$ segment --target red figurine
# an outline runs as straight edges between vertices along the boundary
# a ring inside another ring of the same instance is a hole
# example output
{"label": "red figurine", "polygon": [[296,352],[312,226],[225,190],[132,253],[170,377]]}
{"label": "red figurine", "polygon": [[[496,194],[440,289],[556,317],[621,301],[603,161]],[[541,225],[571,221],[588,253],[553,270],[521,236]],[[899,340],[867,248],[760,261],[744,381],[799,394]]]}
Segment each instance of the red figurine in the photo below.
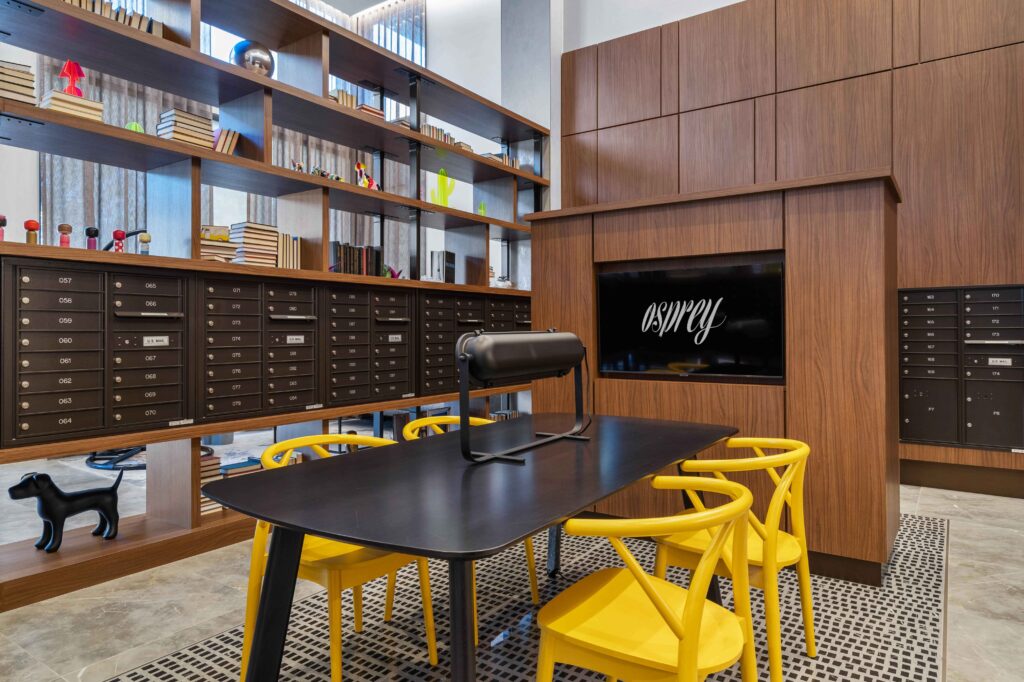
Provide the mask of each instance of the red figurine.
{"label": "red figurine", "polygon": [[0,242],[4,242],[4,229],[7,225],[7,219],[5,215],[0,214]]}
{"label": "red figurine", "polygon": [[98,240],[100,233],[99,229],[95,227],[87,227],[85,231],[87,238],[87,250],[98,250]]}
{"label": "red figurine", "polygon": [[64,88],[63,92],[69,95],[79,97],[84,97],[83,91],[77,86],[77,81],[85,78],[85,73],[78,63],[70,60],[66,60],[59,75],[60,78],[64,78],[68,80],[68,85]]}
{"label": "red figurine", "polygon": [[26,220],[24,223],[24,227],[26,231],[26,244],[38,245],[38,235],[40,228],[40,224],[35,220]]}
{"label": "red figurine", "polygon": [[124,241],[126,238],[126,232],[120,228],[113,231],[113,252],[124,253]]}
{"label": "red figurine", "polygon": [[70,248],[70,236],[73,230],[72,226],[69,224],[59,224],[57,228],[59,235],[60,233],[59,242],[59,247]]}

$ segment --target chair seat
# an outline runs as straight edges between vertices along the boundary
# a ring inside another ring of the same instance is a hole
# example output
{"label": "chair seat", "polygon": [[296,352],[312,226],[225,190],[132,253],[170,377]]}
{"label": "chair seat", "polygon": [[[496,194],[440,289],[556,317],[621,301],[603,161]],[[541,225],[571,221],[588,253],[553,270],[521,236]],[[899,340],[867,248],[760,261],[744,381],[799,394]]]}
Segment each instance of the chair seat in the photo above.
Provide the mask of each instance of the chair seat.
{"label": "chair seat", "polygon": [[400,568],[413,561],[414,557],[389,551],[370,548],[348,543],[311,536],[305,536],[300,561],[300,567],[316,571],[335,570],[343,572],[357,570],[359,574],[368,574],[370,580]]}
{"label": "chair seat", "polygon": [[[608,568],[587,576],[561,593],[542,608],[538,617],[539,625],[578,646],[646,667],[671,672],[678,668],[679,641],[635,579],[626,568]],[[705,602],[699,640],[698,667],[702,675],[727,668],[739,659],[745,641],[739,618],[730,611],[711,602]],[[673,611],[681,615],[687,596],[687,590],[666,581],[651,577],[656,589]]]}
{"label": "chair seat", "polygon": [[[701,556],[711,541],[713,528],[690,533],[672,535],[656,539],[659,543],[675,549]],[[797,563],[801,556],[801,549],[797,537],[779,530],[776,561],[778,567],[788,566]],[[751,566],[763,566],[764,542],[752,526],[748,526],[748,561]]]}

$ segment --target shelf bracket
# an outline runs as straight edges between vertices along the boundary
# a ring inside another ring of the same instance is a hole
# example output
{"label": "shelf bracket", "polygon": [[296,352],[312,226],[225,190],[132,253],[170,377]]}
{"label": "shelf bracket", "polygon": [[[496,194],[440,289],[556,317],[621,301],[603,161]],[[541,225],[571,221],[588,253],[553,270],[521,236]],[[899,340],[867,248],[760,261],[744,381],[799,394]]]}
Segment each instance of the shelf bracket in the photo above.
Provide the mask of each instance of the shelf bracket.
{"label": "shelf bracket", "polygon": [[[45,9],[20,0],[4,0],[0,6],[23,12],[32,16],[39,16],[43,14]],[[12,34],[1,31],[0,32],[9,36]]]}

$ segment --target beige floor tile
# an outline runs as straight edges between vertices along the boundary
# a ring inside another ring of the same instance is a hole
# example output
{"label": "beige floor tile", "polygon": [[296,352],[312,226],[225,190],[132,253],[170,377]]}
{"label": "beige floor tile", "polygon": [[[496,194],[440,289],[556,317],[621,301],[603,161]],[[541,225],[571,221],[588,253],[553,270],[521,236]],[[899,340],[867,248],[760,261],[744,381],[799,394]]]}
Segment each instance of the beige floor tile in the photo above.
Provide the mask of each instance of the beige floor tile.
{"label": "beige floor tile", "polygon": [[918,502],[918,515],[971,521],[997,527],[1024,530],[1024,500],[965,492],[941,490],[922,487]]}
{"label": "beige floor tile", "polygon": [[918,501],[921,488],[917,486],[900,485],[900,512],[904,514],[917,514]]}
{"label": "beige floor tile", "polygon": [[[961,560],[971,560],[1003,565],[1010,569],[1021,569],[1024,565],[1024,530],[1003,527],[961,519],[951,519],[950,524],[949,553],[951,565]],[[1022,500],[1019,513],[1024,515],[1024,500]]]}
{"label": "beige floor tile", "polygon": [[7,682],[50,682],[62,680],[60,676],[54,671],[35,659],[27,651],[0,634],[0,680]]}

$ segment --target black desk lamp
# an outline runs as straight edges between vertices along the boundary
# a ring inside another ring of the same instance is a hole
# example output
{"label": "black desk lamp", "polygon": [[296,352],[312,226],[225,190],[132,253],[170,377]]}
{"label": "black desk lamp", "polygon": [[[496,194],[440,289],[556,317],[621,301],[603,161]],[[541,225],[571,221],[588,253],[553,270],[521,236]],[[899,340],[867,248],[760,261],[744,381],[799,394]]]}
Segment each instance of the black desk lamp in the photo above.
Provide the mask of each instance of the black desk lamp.
{"label": "black desk lamp", "polygon": [[[576,334],[551,330],[545,332],[509,332],[487,333],[479,331],[462,335],[456,343],[455,351],[459,370],[460,410],[460,443],[463,458],[475,464],[496,460],[517,463],[525,463],[516,453],[563,439],[588,440],[581,433],[584,428],[582,374],[582,364],[587,351]],[[470,388],[483,388],[538,379],[564,376],[574,370],[575,392],[575,426],[565,433],[537,433],[543,438],[497,453],[475,452],[470,448],[469,395]]]}

